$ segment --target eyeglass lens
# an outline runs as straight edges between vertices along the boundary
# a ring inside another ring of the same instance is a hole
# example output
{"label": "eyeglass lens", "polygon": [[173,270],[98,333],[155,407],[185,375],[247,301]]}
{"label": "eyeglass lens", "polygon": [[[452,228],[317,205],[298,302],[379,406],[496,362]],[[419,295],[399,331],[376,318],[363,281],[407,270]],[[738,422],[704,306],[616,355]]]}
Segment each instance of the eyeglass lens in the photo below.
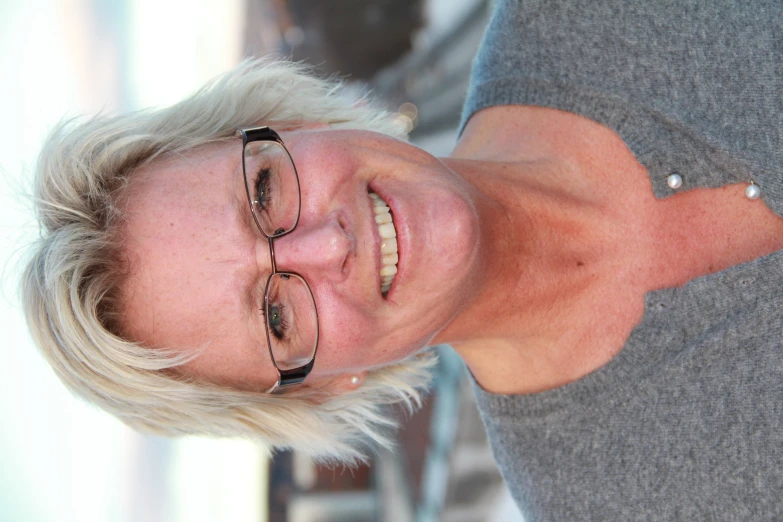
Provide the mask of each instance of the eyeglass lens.
{"label": "eyeglass lens", "polygon": [[244,161],[246,181],[255,216],[262,231],[268,236],[273,237],[292,230],[296,224],[299,212],[299,185],[293,162],[285,148],[280,143],[269,141],[249,142],[245,147],[243,157]]}
{"label": "eyeglass lens", "polygon": [[318,332],[317,317],[312,295],[304,280],[296,274],[279,273],[272,276],[268,282],[265,303],[269,342],[277,365],[282,370],[289,370],[303,366],[311,360],[315,352]]}

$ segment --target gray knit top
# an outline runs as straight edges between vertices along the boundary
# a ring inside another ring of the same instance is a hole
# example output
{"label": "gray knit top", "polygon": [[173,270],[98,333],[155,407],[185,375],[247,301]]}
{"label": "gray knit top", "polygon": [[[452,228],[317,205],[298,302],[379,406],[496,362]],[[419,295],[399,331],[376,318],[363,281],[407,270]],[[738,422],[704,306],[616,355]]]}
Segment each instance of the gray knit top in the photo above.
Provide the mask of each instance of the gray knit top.
{"label": "gray knit top", "polygon": [[[551,391],[517,396],[491,394],[474,387],[496,461],[527,520],[783,520],[783,250],[692,281],[685,286],[648,293],[644,319],[633,331],[624,349],[606,365],[580,380]],[[666,181],[672,172],[683,176],[682,190],[754,180],[761,188],[763,202],[783,217],[783,1],[740,1],[498,0],[474,68],[462,123],[481,108],[509,104],[547,106],[583,115],[614,129],[648,170],[656,198],[673,194]]]}

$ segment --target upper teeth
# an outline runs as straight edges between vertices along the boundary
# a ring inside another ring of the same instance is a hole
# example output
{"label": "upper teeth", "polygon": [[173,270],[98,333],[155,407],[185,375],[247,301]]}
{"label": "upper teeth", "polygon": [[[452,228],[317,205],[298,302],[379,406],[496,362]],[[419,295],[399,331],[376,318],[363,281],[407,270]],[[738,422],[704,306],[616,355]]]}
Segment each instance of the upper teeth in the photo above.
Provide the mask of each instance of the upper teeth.
{"label": "upper teeth", "polygon": [[398,251],[396,236],[396,231],[388,205],[375,193],[368,192],[372,202],[375,216],[375,220],[381,240],[380,251],[381,249],[381,268],[380,272],[381,280],[381,292],[385,294],[389,289],[397,271]]}

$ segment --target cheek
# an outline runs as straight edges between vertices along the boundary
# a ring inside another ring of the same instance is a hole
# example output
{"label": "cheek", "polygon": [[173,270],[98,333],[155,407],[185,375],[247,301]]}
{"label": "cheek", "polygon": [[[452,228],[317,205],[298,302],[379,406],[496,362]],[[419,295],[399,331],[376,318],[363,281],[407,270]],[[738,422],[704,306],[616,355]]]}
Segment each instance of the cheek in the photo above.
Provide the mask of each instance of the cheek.
{"label": "cheek", "polygon": [[334,140],[309,140],[292,147],[292,154],[300,180],[303,198],[317,198],[327,201],[331,199],[333,191],[340,188],[343,183],[351,180],[358,166],[356,159],[346,145]]}
{"label": "cheek", "polygon": [[376,342],[372,333],[378,330],[370,315],[347,304],[334,296],[319,299],[318,308],[320,329],[319,340],[319,358],[323,356],[322,364],[331,368],[349,368],[361,363],[368,354],[369,348]]}
{"label": "cheek", "polygon": [[321,299],[319,305],[320,336],[316,367],[319,373],[328,374],[339,374],[354,370],[363,370],[388,364],[401,359],[412,353],[414,344],[409,336],[410,332],[395,331],[374,314],[349,305],[336,299]]}

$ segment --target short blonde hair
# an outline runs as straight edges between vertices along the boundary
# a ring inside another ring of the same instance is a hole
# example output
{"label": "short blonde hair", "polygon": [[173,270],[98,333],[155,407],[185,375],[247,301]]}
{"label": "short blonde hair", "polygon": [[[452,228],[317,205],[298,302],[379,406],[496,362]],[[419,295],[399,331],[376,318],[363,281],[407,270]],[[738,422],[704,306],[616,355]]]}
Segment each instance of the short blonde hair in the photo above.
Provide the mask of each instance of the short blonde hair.
{"label": "short blonde hair", "polygon": [[128,181],[136,169],[162,157],[186,152],[207,144],[234,139],[236,128],[264,125],[293,129],[304,122],[325,122],[337,128],[366,129],[404,139],[404,130],[385,112],[347,94],[339,83],[313,77],[305,67],[290,62],[248,61],[216,79],[185,100],[168,108],[61,122],[48,137],[39,158],[33,192],[41,233],[23,274],[22,293],[26,317],[35,342],[65,385],[75,394],[103,408],[136,429],[160,435],[205,434],[216,436],[246,436],[259,438],[271,446],[290,447],[324,459],[352,460],[362,455],[356,447],[369,439],[388,444],[386,428],[394,425],[383,406],[401,400],[410,407],[420,401],[420,388],[427,383],[434,356],[426,352],[402,363],[373,372],[357,391],[333,397],[313,397],[314,391],[305,387],[277,397],[189,381],[171,370],[187,362],[188,357],[173,350],[152,349],[121,337],[119,289],[130,268],[122,255],[122,198]]}

